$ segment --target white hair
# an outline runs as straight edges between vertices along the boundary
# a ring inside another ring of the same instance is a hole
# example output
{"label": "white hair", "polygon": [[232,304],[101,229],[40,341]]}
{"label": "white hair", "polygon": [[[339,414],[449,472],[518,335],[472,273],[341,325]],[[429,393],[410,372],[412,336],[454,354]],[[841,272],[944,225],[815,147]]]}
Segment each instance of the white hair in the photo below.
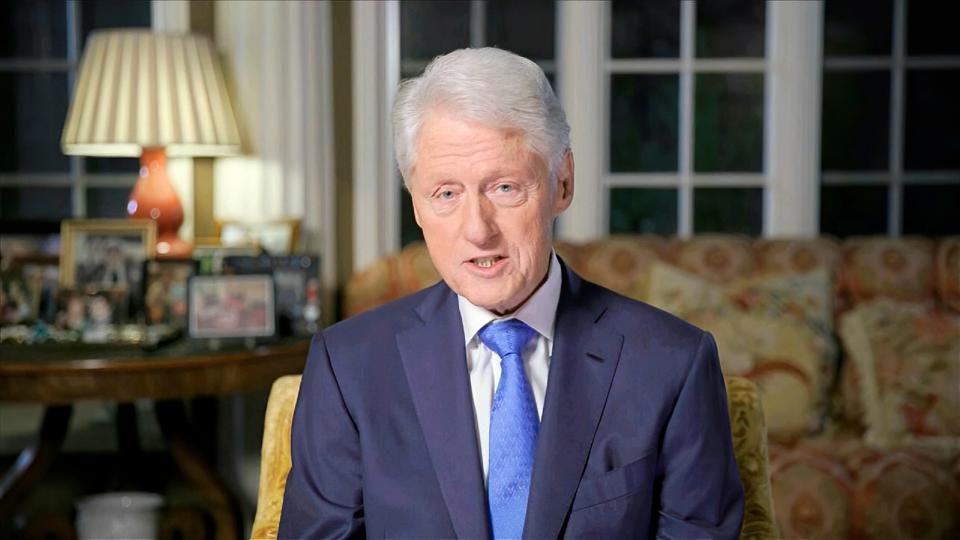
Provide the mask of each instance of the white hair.
{"label": "white hair", "polygon": [[401,82],[393,108],[394,142],[397,164],[405,182],[409,184],[409,174],[416,162],[416,140],[428,111],[440,109],[453,113],[459,118],[498,128],[520,130],[526,145],[544,161],[553,177],[569,146],[569,129],[563,109],[541,68],[531,60],[497,48],[486,47],[458,50],[434,58],[421,76]]}

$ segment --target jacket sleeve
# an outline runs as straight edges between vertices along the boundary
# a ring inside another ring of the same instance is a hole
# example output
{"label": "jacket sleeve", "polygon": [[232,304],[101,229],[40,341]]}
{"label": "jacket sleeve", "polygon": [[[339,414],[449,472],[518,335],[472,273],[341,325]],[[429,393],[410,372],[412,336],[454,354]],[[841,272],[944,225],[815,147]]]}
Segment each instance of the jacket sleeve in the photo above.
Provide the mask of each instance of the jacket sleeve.
{"label": "jacket sleeve", "polygon": [[739,537],[743,513],[744,494],[734,454],[728,414],[726,394],[715,342],[711,335],[705,332],[701,337],[691,366],[679,394],[664,434],[658,473],[661,477],[659,485],[659,514],[657,518],[657,538],[699,538],[734,539]]}
{"label": "jacket sleeve", "polygon": [[320,538],[362,538],[364,534],[364,519],[362,493],[362,472],[359,433],[347,407],[331,363],[323,335],[318,332],[311,345],[293,418],[291,437],[291,468],[287,478],[278,534],[279,539]]}

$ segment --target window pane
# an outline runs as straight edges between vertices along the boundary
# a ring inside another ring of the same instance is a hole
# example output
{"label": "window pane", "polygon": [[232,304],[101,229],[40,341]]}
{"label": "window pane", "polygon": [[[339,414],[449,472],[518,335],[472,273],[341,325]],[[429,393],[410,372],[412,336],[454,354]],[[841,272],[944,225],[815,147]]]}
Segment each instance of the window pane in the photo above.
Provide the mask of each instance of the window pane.
{"label": "window pane", "polygon": [[694,146],[694,169],[699,172],[761,171],[763,163],[763,74],[697,74],[696,79]]}
{"label": "window pane", "polygon": [[933,236],[960,235],[960,218],[958,218],[958,209],[960,209],[960,183],[949,185],[905,185],[903,196],[903,234],[911,234]]}
{"label": "window pane", "polygon": [[85,170],[90,173],[126,174],[131,176],[131,182],[137,175],[140,167],[138,158],[84,158]]}
{"label": "window pane", "polygon": [[428,60],[452,50],[469,46],[470,40],[470,2],[466,0],[403,0],[400,5],[400,34],[401,59]]}
{"label": "window pane", "polygon": [[955,55],[960,54],[960,41],[957,37],[957,22],[960,18],[960,8],[956,2],[933,2],[918,0],[907,1],[907,54],[911,56],[924,55]]}
{"label": "window pane", "polygon": [[836,185],[821,185],[820,196],[820,233],[841,237],[878,234],[883,235],[887,233],[888,194],[889,187],[885,185],[852,186]]}
{"label": "window pane", "polygon": [[401,247],[417,241],[423,241],[422,231],[416,222],[410,193],[405,189],[401,187],[401,193],[400,197],[401,203]]}
{"label": "window pane", "polygon": [[71,217],[72,212],[71,193],[71,187],[11,187],[0,189],[0,216],[4,221],[17,220],[46,221],[56,221]]}
{"label": "window pane", "polygon": [[90,188],[86,190],[87,202],[87,217],[94,218],[123,218],[127,217],[126,209],[132,188]]}
{"label": "window pane", "polygon": [[823,170],[888,170],[890,87],[890,74],[886,71],[862,72],[828,72],[823,73],[821,158]]}
{"label": "window pane", "polygon": [[651,189],[647,188],[613,188],[609,190],[610,204],[609,233],[614,234],[632,234],[641,233],[646,234],[673,235],[677,233],[678,215],[678,193],[676,189],[668,188]]}
{"label": "window pane", "polygon": [[555,20],[556,6],[554,0],[528,0],[521,2],[513,0],[488,0],[486,7],[486,44],[505,49],[534,60],[552,60],[555,55]]}
{"label": "window pane", "polygon": [[765,24],[765,2],[754,0],[711,0],[696,2],[696,57],[751,57],[760,58],[764,56]]}
{"label": "window pane", "polygon": [[66,7],[65,0],[15,0],[4,8],[5,15],[0,18],[0,58],[66,58]]}
{"label": "window pane", "polygon": [[61,153],[59,142],[67,108],[67,79],[64,73],[0,73],[0,153],[0,172],[66,172],[69,168],[69,159]]}
{"label": "window pane", "polygon": [[695,233],[732,233],[759,236],[762,232],[763,206],[763,188],[695,188],[693,196],[694,216],[693,228]]}
{"label": "window pane", "polygon": [[909,170],[960,169],[960,130],[957,123],[960,118],[960,109],[957,99],[960,94],[960,71],[952,70],[908,70],[906,80],[906,100],[904,142],[905,146],[904,167]]}
{"label": "window pane", "polygon": [[679,75],[616,75],[611,76],[610,133],[610,169],[615,172],[636,171],[650,172],[657,171],[676,171],[678,167],[678,111]]}
{"label": "window pane", "polygon": [[128,28],[135,27],[148,29],[151,25],[151,13],[150,0],[85,0],[79,3],[81,15],[83,36],[81,41],[84,46],[90,33],[96,30],[110,28]]}
{"label": "window pane", "polygon": [[679,57],[680,2],[673,0],[648,0],[641,2],[630,0],[613,0],[612,7],[611,35],[612,39],[611,54],[615,58],[656,57]]}
{"label": "window pane", "polygon": [[824,1],[824,56],[880,55],[891,55],[891,49],[893,9],[893,0],[874,0],[867,6],[860,2],[842,1]]}

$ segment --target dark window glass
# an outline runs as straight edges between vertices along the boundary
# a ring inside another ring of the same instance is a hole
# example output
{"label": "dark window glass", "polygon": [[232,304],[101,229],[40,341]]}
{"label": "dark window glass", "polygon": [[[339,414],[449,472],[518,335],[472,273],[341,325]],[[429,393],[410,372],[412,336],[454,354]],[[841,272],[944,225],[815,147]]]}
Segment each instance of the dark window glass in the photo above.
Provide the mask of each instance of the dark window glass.
{"label": "dark window glass", "polygon": [[85,0],[79,3],[81,15],[83,35],[82,42],[85,46],[87,38],[91,32],[101,29],[114,28],[149,28],[151,24],[151,13],[150,0]]}
{"label": "dark window glass", "polygon": [[0,19],[0,58],[53,58],[64,59],[66,55],[66,0],[15,0],[4,5],[4,14]]}
{"label": "dark window glass", "polygon": [[428,60],[438,55],[469,46],[470,42],[470,2],[466,0],[403,0],[400,5],[400,45],[401,59]]}
{"label": "dark window glass", "polygon": [[137,176],[140,167],[138,158],[99,158],[89,157],[84,159],[85,165],[85,170],[90,173],[127,174],[134,178]]}
{"label": "dark window glass", "polygon": [[756,0],[711,0],[696,2],[696,57],[764,57],[765,25],[765,2]]}
{"label": "dark window glass", "polygon": [[904,145],[904,167],[908,170],[960,169],[960,106],[957,101],[960,97],[960,70],[908,70],[906,78],[906,95]]}
{"label": "dark window glass", "polygon": [[0,153],[0,172],[24,172],[28,173],[65,172],[69,170],[69,159],[61,153],[59,141],[67,110],[67,76],[63,73],[0,73]]}
{"label": "dark window glass", "polygon": [[912,0],[907,2],[907,54],[911,56],[924,55],[955,55],[960,54],[960,40],[957,36],[957,25],[960,20],[960,5],[956,2],[935,2],[920,0]]}
{"label": "dark window glass", "polygon": [[697,74],[696,81],[694,143],[694,169],[699,172],[762,171],[763,162],[763,74]]}
{"label": "dark window glass", "polygon": [[612,4],[611,39],[611,53],[613,58],[631,58],[650,57],[663,58],[679,56],[680,16],[680,2],[673,0],[648,0],[640,2],[633,0],[614,0]]}
{"label": "dark window glass", "polygon": [[422,231],[416,222],[413,206],[410,193],[405,189],[401,187],[401,193],[400,197],[401,201],[401,246],[405,246],[411,243],[419,241],[423,241]]}
{"label": "dark window glass", "polygon": [[610,132],[610,169],[615,172],[636,171],[648,172],[657,171],[678,171],[678,109],[679,75],[611,75]]}
{"label": "dark window glass", "polygon": [[488,0],[486,7],[486,44],[508,50],[525,57],[535,60],[552,60],[555,55],[555,20],[556,6],[554,0],[528,0],[520,2],[513,0]]}
{"label": "dark window glass", "polygon": [[677,233],[678,213],[678,192],[674,188],[613,188],[609,190],[610,203],[609,232],[613,234],[644,234],[673,235]]}
{"label": "dark window glass", "polygon": [[893,0],[880,0],[870,1],[868,5],[862,2],[840,0],[840,1],[831,0],[824,3],[824,56],[889,55],[892,49],[891,45],[893,22]]}
{"label": "dark window glass", "polygon": [[902,226],[904,234],[933,236],[960,235],[960,217],[958,213],[960,209],[960,183],[949,185],[905,185],[903,189],[903,219]]}
{"label": "dark window glass", "polygon": [[91,188],[87,189],[87,217],[92,218],[120,218],[127,217],[126,209],[132,188]]}
{"label": "dark window glass", "polygon": [[722,188],[705,187],[694,189],[693,199],[694,213],[693,229],[696,234],[707,233],[727,233],[759,236],[762,232],[763,208],[763,188]]}
{"label": "dark window glass", "polygon": [[890,87],[890,73],[886,71],[852,72],[827,72],[823,74],[821,155],[823,170],[888,170]]}
{"label": "dark window glass", "polygon": [[820,194],[820,233],[842,237],[861,235],[883,235],[887,233],[888,196],[889,188],[885,185],[821,185]]}
{"label": "dark window glass", "polygon": [[5,221],[22,220],[57,221],[71,217],[72,213],[71,188],[67,187],[19,187],[15,188],[0,188],[0,219]]}

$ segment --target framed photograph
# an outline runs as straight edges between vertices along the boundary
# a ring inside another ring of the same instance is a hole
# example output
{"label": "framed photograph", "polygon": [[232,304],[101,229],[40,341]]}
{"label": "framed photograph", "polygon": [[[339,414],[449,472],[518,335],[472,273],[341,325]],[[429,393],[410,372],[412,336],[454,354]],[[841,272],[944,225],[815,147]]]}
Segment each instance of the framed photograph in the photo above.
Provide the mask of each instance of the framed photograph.
{"label": "framed photograph", "polygon": [[0,271],[0,324],[4,325],[31,322],[38,320],[51,323],[55,320],[57,309],[57,297],[59,289],[59,260],[57,256],[20,256],[4,262]]}
{"label": "framed photograph", "polygon": [[144,287],[143,292],[146,323],[150,325],[167,325],[180,329],[185,329],[187,322],[188,291],[189,279],[197,274],[198,262],[193,259],[163,259],[144,261]]}
{"label": "framed photograph", "polygon": [[223,276],[194,276],[189,281],[188,304],[189,336],[196,338],[235,338],[270,337],[276,334],[274,283],[270,275],[225,275]]}
{"label": "framed photograph", "polygon": [[286,255],[295,251],[299,242],[300,226],[300,220],[295,218],[263,222],[223,221],[217,221],[216,225],[219,239],[222,245],[226,246],[255,244],[260,246],[264,251],[272,255]]}
{"label": "framed photograph", "polygon": [[319,330],[320,302],[319,258],[314,255],[304,255],[278,256],[263,255],[255,257],[232,256],[224,258],[222,270],[224,274],[271,274],[274,279],[276,291],[276,306],[278,318],[278,333],[282,335],[309,335]]}
{"label": "framed photograph", "polygon": [[153,257],[156,240],[156,223],[151,220],[113,219],[92,220],[65,220],[61,226],[60,282],[62,287],[86,293],[109,292],[117,310],[118,320],[124,322],[138,317],[142,313],[143,261]]}

